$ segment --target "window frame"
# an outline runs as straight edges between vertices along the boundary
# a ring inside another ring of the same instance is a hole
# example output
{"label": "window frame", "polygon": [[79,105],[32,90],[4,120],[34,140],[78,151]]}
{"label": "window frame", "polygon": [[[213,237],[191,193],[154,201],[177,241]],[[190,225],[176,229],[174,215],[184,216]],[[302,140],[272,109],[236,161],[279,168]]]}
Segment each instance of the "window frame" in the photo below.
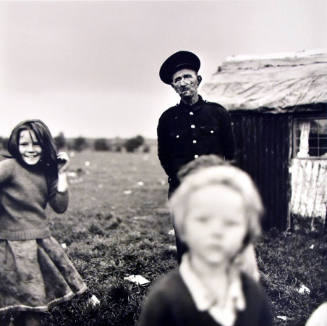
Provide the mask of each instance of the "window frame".
{"label": "window frame", "polygon": [[[299,147],[297,140],[299,139],[296,134],[299,129],[300,128],[296,128],[299,126],[299,121],[306,121],[311,123],[311,121],[316,120],[326,120],[327,123],[327,114],[320,114],[318,115],[301,115],[294,117],[292,127],[292,159],[316,160],[327,160],[327,157],[315,156],[301,157],[297,157],[297,152],[298,154],[300,145]],[[308,149],[309,151],[310,149],[310,145]],[[327,150],[326,153],[324,154],[327,154]],[[326,136],[327,138],[327,133]]]}

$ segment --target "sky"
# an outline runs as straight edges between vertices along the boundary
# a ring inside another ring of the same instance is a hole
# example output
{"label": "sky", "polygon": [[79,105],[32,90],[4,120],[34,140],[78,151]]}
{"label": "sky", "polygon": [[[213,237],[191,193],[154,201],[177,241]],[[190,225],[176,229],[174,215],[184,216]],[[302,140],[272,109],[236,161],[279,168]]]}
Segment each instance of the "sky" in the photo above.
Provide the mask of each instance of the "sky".
{"label": "sky", "polygon": [[195,52],[201,59],[200,73],[205,83],[228,56],[246,54],[253,55],[310,50],[327,49],[327,0],[242,0],[192,1],[0,1],[0,136],[8,136],[15,125],[24,119],[39,118],[48,125],[54,136],[61,132],[68,137],[84,136],[97,138],[130,137],[141,135],[148,138],[156,138],[156,129],[158,120],[163,111],[179,102],[179,98],[172,88],[160,81],[158,73],[162,62],[175,51],[186,50]]}

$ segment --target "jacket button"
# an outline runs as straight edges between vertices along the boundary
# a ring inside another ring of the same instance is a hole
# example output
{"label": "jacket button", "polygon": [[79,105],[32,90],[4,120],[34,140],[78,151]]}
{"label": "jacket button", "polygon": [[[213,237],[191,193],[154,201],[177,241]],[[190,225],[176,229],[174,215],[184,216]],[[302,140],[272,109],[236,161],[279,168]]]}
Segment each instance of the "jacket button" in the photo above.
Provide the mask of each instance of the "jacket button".
{"label": "jacket button", "polygon": [[194,123],[193,125],[192,123],[191,128],[194,129],[195,127]]}
{"label": "jacket button", "polygon": [[190,110],[189,115],[193,115],[195,114],[191,111]]}
{"label": "jacket button", "polygon": [[192,141],[194,145],[195,144],[197,143],[197,140],[194,140]]}

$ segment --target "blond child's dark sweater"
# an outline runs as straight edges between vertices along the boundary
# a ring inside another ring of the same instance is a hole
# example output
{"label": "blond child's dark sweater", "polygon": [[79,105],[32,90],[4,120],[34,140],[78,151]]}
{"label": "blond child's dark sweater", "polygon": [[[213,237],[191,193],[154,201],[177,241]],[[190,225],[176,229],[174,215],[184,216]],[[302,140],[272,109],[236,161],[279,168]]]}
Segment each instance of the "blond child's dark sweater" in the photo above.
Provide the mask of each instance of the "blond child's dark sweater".
{"label": "blond child's dark sweater", "polygon": [[48,182],[43,171],[34,167],[24,167],[14,159],[6,159],[0,162],[0,239],[13,240],[28,240],[49,237],[50,235],[49,225],[45,210],[48,202],[55,212],[62,213],[68,208],[68,191],[61,193],[57,191],[57,182]]}
{"label": "blond child's dark sweater", "polygon": [[[139,321],[137,326],[222,326],[211,317],[207,311],[199,311],[196,307],[191,295],[178,270],[175,270],[170,272],[153,285],[143,307]],[[269,303],[263,290],[255,281],[245,274],[242,274],[242,287],[246,302],[246,306],[245,310],[238,313],[234,326],[272,326],[272,320]]]}

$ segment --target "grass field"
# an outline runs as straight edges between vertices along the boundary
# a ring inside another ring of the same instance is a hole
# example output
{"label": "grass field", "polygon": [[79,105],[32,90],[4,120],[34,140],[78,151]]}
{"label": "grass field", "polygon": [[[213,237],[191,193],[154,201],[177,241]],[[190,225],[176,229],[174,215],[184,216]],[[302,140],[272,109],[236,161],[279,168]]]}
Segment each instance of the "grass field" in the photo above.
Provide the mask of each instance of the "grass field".
{"label": "grass field", "polygon": [[[89,287],[89,291],[81,296],[54,308],[47,315],[44,325],[53,326],[93,325],[124,326],[134,325],[140,310],[140,305],[150,285],[141,286],[123,279],[129,275],[140,274],[152,282],[162,274],[176,267],[173,236],[168,233],[172,228],[166,207],[167,189],[166,178],[153,151],[147,154],[141,153],[81,152],[71,158],[70,172],[76,172],[75,176],[70,176],[70,207],[64,215],[57,215],[49,211],[51,217],[53,234],[60,243],[66,243],[67,252]],[[326,288],[326,259],[327,251],[326,236],[304,232],[288,235],[273,229],[260,240],[257,246],[259,267],[262,273],[262,281],[271,300],[274,319],[274,325],[303,325],[312,310],[322,302],[327,300]],[[87,302],[92,293],[99,298],[100,304],[94,307]],[[310,293],[298,293],[302,283],[310,289]]]}
{"label": "grass field", "polygon": [[[77,172],[77,177],[70,177],[70,205],[66,214],[53,217],[53,235],[62,243],[67,244],[67,251],[89,287],[89,292],[69,304],[64,304],[53,309],[45,325],[134,325],[140,308],[140,302],[148,287],[140,286],[123,279],[130,275],[139,274],[151,281],[163,273],[175,267],[175,252],[168,246],[174,244],[174,237],[168,234],[171,225],[166,207],[167,189],[166,179],[154,154],[137,154],[98,152],[81,152],[71,159],[70,172]],[[91,293],[96,295],[102,302],[95,309],[86,304]]]}

